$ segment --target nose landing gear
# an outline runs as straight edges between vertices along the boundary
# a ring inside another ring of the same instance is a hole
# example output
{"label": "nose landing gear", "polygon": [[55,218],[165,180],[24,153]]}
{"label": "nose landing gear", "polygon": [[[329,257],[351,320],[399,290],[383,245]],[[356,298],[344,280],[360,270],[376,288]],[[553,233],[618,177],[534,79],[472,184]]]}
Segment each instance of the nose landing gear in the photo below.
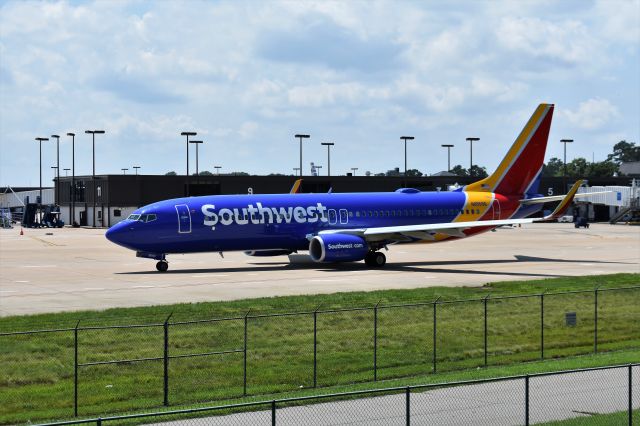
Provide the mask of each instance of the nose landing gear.
{"label": "nose landing gear", "polygon": [[156,263],[156,269],[160,272],[166,272],[168,269],[168,263],[166,260],[162,260]]}
{"label": "nose landing gear", "polygon": [[383,252],[378,252],[370,251],[365,257],[365,263],[367,266],[380,268],[384,266],[386,262],[386,257]]}

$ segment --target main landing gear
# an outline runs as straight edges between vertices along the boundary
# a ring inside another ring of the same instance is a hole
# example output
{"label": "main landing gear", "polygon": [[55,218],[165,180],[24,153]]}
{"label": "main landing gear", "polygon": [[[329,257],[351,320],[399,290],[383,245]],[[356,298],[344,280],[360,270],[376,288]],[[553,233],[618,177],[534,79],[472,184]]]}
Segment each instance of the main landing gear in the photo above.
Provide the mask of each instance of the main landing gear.
{"label": "main landing gear", "polygon": [[371,267],[375,267],[379,268],[384,266],[386,262],[386,257],[383,252],[379,252],[369,251],[366,256],[364,260],[366,265]]}
{"label": "main landing gear", "polygon": [[159,272],[166,272],[168,269],[168,263],[166,260],[162,260],[158,262],[157,261],[156,267]]}

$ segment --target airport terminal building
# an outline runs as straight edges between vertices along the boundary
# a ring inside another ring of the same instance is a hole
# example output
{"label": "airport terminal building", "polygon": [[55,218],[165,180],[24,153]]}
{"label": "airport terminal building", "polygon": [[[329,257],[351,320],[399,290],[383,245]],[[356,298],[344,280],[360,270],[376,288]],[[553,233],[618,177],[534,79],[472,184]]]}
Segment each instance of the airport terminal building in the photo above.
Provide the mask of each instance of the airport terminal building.
{"label": "airport terminal building", "polygon": [[[94,180],[91,176],[61,177],[54,189],[55,199],[60,208],[62,220],[67,224],[76,223],[81,226],[108,227],[122,220],[139,207],[162,200],[187,196],[231,194],[264,194],[289,192],[298,176],[251,176],[215,175],[195,177],[158,175],[97,175]],[[478,179],[457,176],[391,177],[387,176],[304,176],[301,191],[305,193],[338,192],[390,192],[400,188],[408,187],[426,191],[447,191],[451,186],[468,184]],[[544,195],[558,195],[566,193],[574,180],[553,177],[541,179],[540,193]],[[607,220],[618,211],[610,206],[583,203],[580,214],[593,220]],[[589,186],[629,186],[632,179],[624,177],[590,179]]]}

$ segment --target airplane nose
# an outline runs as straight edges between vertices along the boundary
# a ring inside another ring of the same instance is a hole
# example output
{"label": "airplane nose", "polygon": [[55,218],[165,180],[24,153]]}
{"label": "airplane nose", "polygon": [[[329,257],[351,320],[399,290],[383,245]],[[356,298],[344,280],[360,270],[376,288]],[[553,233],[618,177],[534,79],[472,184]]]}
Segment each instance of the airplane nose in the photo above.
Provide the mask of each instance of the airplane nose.
{"label": "airplane nose", "polygon": [[122,223],[118,223],[109,228],[106,232],[105,235],[108,240],[116,244],[122,245],[124,243],[125,229],[125,225]]}

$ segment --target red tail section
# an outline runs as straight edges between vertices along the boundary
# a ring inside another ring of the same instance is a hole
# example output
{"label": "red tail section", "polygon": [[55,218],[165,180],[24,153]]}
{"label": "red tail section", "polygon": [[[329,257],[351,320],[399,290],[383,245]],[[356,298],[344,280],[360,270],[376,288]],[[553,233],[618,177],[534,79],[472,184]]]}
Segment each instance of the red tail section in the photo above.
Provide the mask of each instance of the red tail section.
{"label": "red tail section", "polygon": [[543,165],[547,142],[554,108],[554,104],[540,104],[494,173],[485,179],[466,186],[464,190],[468,192],[492,192],[505,195],[523,195],[535,181]]}

